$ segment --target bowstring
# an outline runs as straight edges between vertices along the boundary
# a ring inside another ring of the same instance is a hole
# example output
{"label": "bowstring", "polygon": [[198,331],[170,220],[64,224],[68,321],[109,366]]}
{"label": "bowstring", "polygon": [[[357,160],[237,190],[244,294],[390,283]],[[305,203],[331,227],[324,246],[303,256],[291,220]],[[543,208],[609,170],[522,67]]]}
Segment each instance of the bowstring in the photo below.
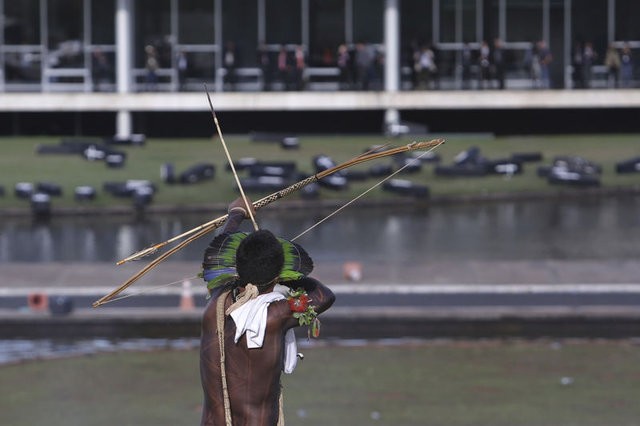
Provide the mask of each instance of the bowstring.
{"label": "bowstring", "polygon": [[398,174],[408,167],[416,164],[424,156],[431,152],[440,145],[437,145],[430,148],[419,155],[410,159],[407,163],[372,186],[328,215],[305,230],[290,240],[294,241],[332,217],[370,192]]}
{"label": "bowstring", "polygon": [[132,297],[150,293],[157,290],[181,283],[185,281],[190,281],[198,278],[198,274],[190,277],[186,277],[172,282],[156,286],[150,287],[145,287],[145,288],[135,292],[127,292],[120,296],[105,301],[102,305],[125,299]]}

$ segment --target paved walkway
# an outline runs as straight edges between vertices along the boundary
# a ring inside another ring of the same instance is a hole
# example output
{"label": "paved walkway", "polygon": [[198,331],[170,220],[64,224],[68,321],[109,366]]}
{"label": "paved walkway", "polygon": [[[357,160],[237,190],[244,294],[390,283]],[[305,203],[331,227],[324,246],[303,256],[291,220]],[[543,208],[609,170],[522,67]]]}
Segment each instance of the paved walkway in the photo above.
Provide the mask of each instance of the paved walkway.
{"label": "paved walkway", "polygon": [[[637,336],[640,329],[640,309],[632,302],[640,293],[640,261],[546,261],[490,262],[472,261],[468,262],[428,262],[423,265],[372,264],[362,265],[362,281],[350,282],[343,276],[343,263],[317,263],[313,275],[337,291],[342,302],[325,314],[323,322],[330,338],[383,338],[402,336],[438,337],[475,336],[561,336],[618,337]],[[119,266],[108,263],[72,263],[0,264],[0,296],[10,300],[20,299],[34,291],[73,295],[74,300],[84,300],[82,306],[78,304],[72,315],[57,315],[13,309],[0,309],[0,335],[41,337],[62,336],[166,336],[198,336],[201,317],[200,309],[184,310],[179,307],[180,284],[184,278],[192,278],[194,294],[204,294],[205,287],[197,276],[198,262],[168,261],[130,288],[134,293],[149,287],[160,287],[174,297],[171,305],[131,308],[125,303],[105,309],[88,308],[91,303],[115,288],[147,263],[140,262]],[[554,303],[536,303],[535,292],[558,293]],[[373,297],[379,302],[363,306],[358,304]],[[579,296],[596,302],[582,304],[576,301]],[[398,299],[411,300],[410,307],[399,304]],[[527,300],[526,306],[510,301],[519,298]],[[484,297],[493,303],[476,303]]]}
{"label": "paved walkway", "polygon": [[[364,286],[368,284],[387,285],[391,288],[400,285],[433,285],[462,284],[469,285],[546,284],[550,285],[569,284],[592,285],[623,284],[640,284],[640,261],[626,260],[596,261],[499,261],[431,262],[427,261],[423,265],[361,264],[362,280],[358,283]],[[59,287],[88,287],[115,288],[145,265],[142,261],[119,266],[109,263],[0,263],[0,289],[17,288],[45,289]],[[175,282],[179,283],[186,278],[192,278],[195,286],[201,282],[196,276],[199,266],[198,262],[168,261],[160,265],[134,285],[141,286],[157,286]],[[317,263],[312,275],[331,287],[348,283],[343,273],[343,263]]]}

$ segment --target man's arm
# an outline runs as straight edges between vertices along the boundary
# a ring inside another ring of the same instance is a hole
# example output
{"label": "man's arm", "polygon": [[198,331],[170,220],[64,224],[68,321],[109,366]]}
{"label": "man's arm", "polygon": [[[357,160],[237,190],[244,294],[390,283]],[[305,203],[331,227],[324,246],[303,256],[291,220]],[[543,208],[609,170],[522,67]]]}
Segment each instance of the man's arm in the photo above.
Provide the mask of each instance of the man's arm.
{"label": "man's arm", "polygon": [[[297,281],[281,283],[295,290],[299,288],[303,288],[307,294],[310,300],[310,305],[313,306],[318,315],[330,308],[336,299],[335,294],[326,286],[314,278],[306,277]],[[284,301],[271,305],[275,308],[270,308],[283,322],[284,328],[287,329],[299,326],[299,320],[293,317],[293,313],[288,303]]]}
{"label": "man's arm", "polygon": [[244,210],[240,210],[241,208],[237,210],[231,210],[229,211],[227,220],[221,232],[222,233],[232,233],[237,231],[240,225],[245,218],[246,214]]}
{"label": "man's arm", "polygon": [[[211,252],[213,243],[218,237],[226,233],[228,234],[236,232],[242,222],[248,215],[245,204],[242,198],[237,198],[228,206],[228,217],[224,227],[219,235],[213,238],[204,253],[203,265],[202,265],[205,270],[212,267],[211,258],[216,256],[217,252],[213,253]],[[249,200],[249,204],[253,210],[253,207]]]}
{"label": "man's arm", "polygon": [[[243,199],[239,197],[230,204],[228,208],[228,217],[224,227],[222,230],[222,233],[231,233],[236,232],[243,220],[249,216],[246,205]],[[253,210],[253,206],[249,200],[248,201],[253,214],[256,210]]]}
{"label": "man's arm", "polygon": [[334,293],[326,286],[316,279],[309,277],[305,277],[305,278],[291,283],[289,286],[295,290],[300,287],[304,289],[311,300],[311,305],[315,308],[316,313],[320,314],[330,308],[335,301],[336,298]]}

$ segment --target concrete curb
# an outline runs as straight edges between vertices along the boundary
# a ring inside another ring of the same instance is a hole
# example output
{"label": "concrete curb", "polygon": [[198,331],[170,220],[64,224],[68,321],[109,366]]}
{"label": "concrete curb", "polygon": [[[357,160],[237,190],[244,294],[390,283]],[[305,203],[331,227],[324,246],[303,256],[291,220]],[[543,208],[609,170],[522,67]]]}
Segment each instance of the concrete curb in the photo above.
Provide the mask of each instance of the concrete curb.
{"label": "concrete curb", "polygon": [[[524,337],[530,338],[551,337],[623,338],[640,336],[640,307],[603,306],[571,308],[555,307],[460,307],[446,308],[394,307],[334,308],[322,315],[322,337],[332,339],[351,339],[355,338],[376,339],[408,337],[419,338],[478,338],[499,337],[503,338]],[[183,311],[179,309],[155,308],[111,308],[107,309],[78,309],[67,315],[55,315],[25,311],[0,310],[0,338],[134,338],[160,338],[199,337],[200,332],[202,309]],[[299,329],[300,337],[306,336],[306,331]]]}

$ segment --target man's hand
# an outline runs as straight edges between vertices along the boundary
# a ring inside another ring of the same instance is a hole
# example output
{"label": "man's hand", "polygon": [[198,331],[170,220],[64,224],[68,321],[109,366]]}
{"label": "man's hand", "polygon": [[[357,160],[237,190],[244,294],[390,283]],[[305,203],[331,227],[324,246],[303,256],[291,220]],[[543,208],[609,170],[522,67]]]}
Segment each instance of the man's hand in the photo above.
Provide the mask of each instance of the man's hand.
{"label": "man's hand", "polygon": [[[249,217],[249,213],[247,211],[247,207],[242,197],[238,197],[238,198],[228,205],[228,211],[229,214],[235,211],[242,212],[244,217],[247,218]],[[251,209],[251,213],[255,213],[255,210],[252,205],[251,200],[247,199],[248,204]]]}

